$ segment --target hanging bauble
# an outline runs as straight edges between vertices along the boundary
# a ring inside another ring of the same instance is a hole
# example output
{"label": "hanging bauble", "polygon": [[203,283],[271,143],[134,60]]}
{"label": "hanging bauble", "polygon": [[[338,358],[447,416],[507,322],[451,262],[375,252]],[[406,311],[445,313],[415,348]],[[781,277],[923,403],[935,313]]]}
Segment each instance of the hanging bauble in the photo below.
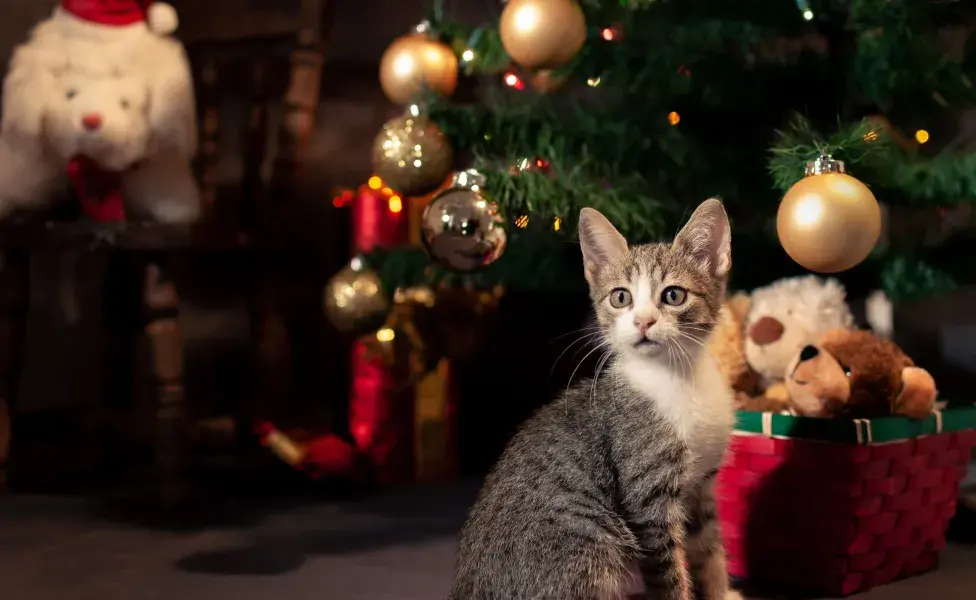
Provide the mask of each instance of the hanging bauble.
{"label": "hanging bauble", "polygon": [[784,196],[777,213],[777,231],[780,242],[791,258],[809,270],[822,273],[834,273],[850,269],[865,259],[875,247],[881,231],[882,217],[880,206],[869,188],[859,180],[845,173],[844,163],[825,155],[807,164],[806,176],[791,187]]}
{"label": "hanging bauble", "polygon": [[416,28],[415,32],[398,38],[391,43],[382,56],[380,64],[380,84],[387,97],[394,103],[405,104],[416,100],[423,91],[432,91],[439,95],[447,97],[452,95],[456,89],[458,77],[458,60],[451,48],[445,44],[427,35],[427,24],[423,23]]}
{"label": "hanging bauble", "polygon": [[565,84],[568,78],[566,75],[559,75],[550,69],[543,69],[533,73],[529,79],[530,86],[537,92],[541,94],[547,94],[557,90]]}
{"label": "hanging bauble", "polygon": [[404,196],[421,195],[434,189],[450,175],[453,161],[453,152],[449,141],[436,123],[420,113],[416,105],[409,107],[406,113],[387,122],[375,139],[373,147],[373,164],[376,174],[392,189]]}
{"label": "hanging bauble", "polygon": [[561,67],[569,62],[583,47],[586,37],[586,22],[582,9],[575,0],[509,0],[502,12],[499,29],[502,44],[513,61],[527,69],[549,69]]}
{"label": "hanging bauble", "polygon": [[507,235],[497,205],[486,198],[483,193],[484,177],[474,169],[454,174],[451,186],[436,195],[425,209],[421,221],[423,243],[430,255],[441,265],[457,272],[470,272],[491,264],[501,256],[506,247]]}
{"label": "hanging bauble", "polygon": [[375,272],[366,266],[362,258],[356,257],[327,283],[323,296],[324,310],[331,323],[341,332],[358,336],[375,331],[382,326],[388,317],[390,308],[390,300],[384,291],[381,281]]}

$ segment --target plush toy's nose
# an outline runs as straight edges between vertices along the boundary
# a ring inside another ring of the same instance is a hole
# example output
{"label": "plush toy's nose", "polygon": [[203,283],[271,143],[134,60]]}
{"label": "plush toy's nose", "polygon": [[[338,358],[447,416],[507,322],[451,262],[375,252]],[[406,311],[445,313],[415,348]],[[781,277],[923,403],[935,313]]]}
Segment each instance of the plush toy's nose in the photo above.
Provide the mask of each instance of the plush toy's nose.
{"label": "plush toy's nose", "polygon": [[83,116],[81,120],[82,124],[85,129],[89,131],[93,131],[99,129],[102,123],[102,116],[96,113],[91,113]]}
{"label": "plush toy's nose", "polygon": [[753,342],[759,345],[765,345],[773,343],[779,340],[785,329],[783,324],[773,317],[765,316],[754,323],[749,330],[749,336]]}

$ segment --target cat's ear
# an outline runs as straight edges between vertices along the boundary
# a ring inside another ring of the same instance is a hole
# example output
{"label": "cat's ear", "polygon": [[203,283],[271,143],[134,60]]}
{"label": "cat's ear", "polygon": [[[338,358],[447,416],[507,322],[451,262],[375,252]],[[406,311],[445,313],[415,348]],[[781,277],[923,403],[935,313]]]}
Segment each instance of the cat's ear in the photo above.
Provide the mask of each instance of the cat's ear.
{"label": "cat's ear", "polygon": [[591,208],[583,208],[580,214],[579,223],[579,238],[583,256],[585,275],[588,281],[592,284],[596,275],[607,266],[624,258],[628,252],[628,248],[626,240],[600,212]]}
{"label": "cat's ear", "polygon": [[675,238],[672,248],[691,255],[693,260],[699,264],[703,270],[715,277],[726,277],[731,267],[731,235],[728,217],[720,200],[713,198],[702,203],[691,216],[688,222]]}

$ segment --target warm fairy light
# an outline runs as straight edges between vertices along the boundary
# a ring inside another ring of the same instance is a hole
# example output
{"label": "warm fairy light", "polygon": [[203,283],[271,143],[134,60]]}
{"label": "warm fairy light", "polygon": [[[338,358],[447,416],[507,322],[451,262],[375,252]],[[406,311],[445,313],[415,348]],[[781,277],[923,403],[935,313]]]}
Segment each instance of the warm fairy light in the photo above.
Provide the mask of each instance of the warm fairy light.
{"label": "warm fairy light", "polygon": [[558,217],[554,217],[553,224],[553,230],[558,232],[561,228],[561,221],[560,217],[556,216]]}
{"label": "warm fairy light", "polygon": [[592,77],[587,80],[587,82],[590,87],[594,87],[599,86],[601,82],[601,78],[599,77]]}
{"label": "warm fairy light", "polygon": [[609,41],[613,41],[616,36],[616,32],[611,28],[604,28],[601,33],[604,40]]}
{"label": "warm fairy light", "polygon": [[388,201],[389,211],[395,214],[401,212],[403,207],[402,204],[402,199],[397,195],[392,195]]}
{"label": "warm fairy light", "polygon": [[673,111],[668,114],[667,118],[670,125],[675,126],[680,122],[680,116],[678,112]]}
{"label": "warm fairy light", "polygon": [[929,132],[923,129],[919,129],[921,130],[916,131],[915,136],[916,141],[920,144],[923,144],[929,141],[930,137]]}
{"label": "warm fairy light", "polygon": [[872,142],[878,139],[878,132],[873,130],[868,132],[863,136],[863,140],[868,143]]}
{"label": "warm fairy light", "polygon": [[524,228],[527,227],[530,218],[526,215],[521,215],[515,219],[515,225],[520,228]]}
{"label": "warm fairy light", "polygon": [[462,61],[466,62],[470,62],[474,59],[475,55],[474,51],[470,49],[467,49],[462,52],[461,57]]}
{"label": "warm fairy light", "polygon": [[370,189],[377,190],[382,187],[382,181],[380,177],[374,175],[370,177],[368,181],[368,185]]}
{"label": "warm fairy light", "polygon": [[812,20],[814,16],[814,14],[811,9],[807,9],[803,11],[803,18],[808,21]]}
{"label": "warm fairy light", "polygon": [[505,84],[515,89],[520,90],[524,89],[524,84],[520,78],[514,72],[510,72],[505,74],[504,79]]}
{"label": "warm fairy light", "polygon": [[387,187],[383,187],[382,190],[382,194],[389,196],[393,194],[393,190],[391,188]]}
{"label": "warm fairy light", "polygon": [[394,330],[390,328],[385,327],[380,329],[376,332],[376,339],[380,342],[387,343],[392,342],[395,338],[395,334]]}
{"label": "warm fairy light", "polygon": [[678,67],[677,72],[680,75],[686,77],[690,76],[690,70],[685,67],[684,65]]}

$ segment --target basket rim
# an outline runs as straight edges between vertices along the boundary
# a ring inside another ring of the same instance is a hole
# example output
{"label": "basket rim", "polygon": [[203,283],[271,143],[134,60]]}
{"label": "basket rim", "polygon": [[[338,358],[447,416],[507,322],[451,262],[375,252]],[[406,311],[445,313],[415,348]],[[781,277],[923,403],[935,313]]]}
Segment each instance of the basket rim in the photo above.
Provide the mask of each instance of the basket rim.
{"label": "basket rim", "polygon": [[784,439],[799,439],[828,442],[873,445],[907,440],[929,435],[946,434],[976,429],[976,406],[936,411],[925,420],[913,420],[906,417],[886,417],[874,419],[843,419],[803,417],[769,412],[747,411],[737,411],[734,433],[738,435],[762,435],[768,437]]}

